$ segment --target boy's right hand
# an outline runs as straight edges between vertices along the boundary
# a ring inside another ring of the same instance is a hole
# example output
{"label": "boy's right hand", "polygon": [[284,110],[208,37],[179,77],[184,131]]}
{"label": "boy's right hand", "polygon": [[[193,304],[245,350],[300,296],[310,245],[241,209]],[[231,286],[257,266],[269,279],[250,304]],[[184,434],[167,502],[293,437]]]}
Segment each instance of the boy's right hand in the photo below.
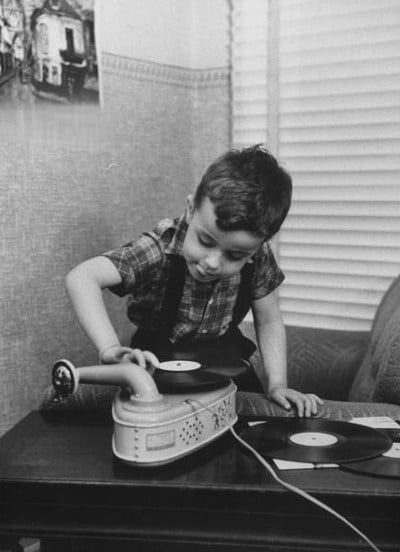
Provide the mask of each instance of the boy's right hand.
{"label": "boy's right hand", "polygon": [[100,352],[100,362],[104,364],[110,364],[126,362],[131,362],[137,364],[148,371],[152,374],[155,369],[159,367],[159,362],[156,356],[149,351],[143,351],[139,349],[133,349],[129,347],[117,344],[106,348]]}

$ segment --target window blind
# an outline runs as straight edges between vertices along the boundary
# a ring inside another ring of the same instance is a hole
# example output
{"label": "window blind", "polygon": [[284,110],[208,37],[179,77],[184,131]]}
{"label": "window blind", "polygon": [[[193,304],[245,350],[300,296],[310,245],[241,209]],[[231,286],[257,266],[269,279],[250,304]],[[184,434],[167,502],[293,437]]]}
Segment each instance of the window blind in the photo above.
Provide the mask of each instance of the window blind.
{"label": "window blind", "polygon": [[[264,141],[292,174],[294,185],[292,209],[279,235],[279,263],[287,277],[280,289],[281,306],[286,324],[343,329],[369,330],[377,305],[392,279],[399,273],[400,256],[400,3],[396,0],[274,0],[258,3],[257,26],[262,20],[264,41],[252,42],[251,18],[246,12],[253,12],[253,2],[238,0],[233,6],[232,79],[233,143],[238,146]],[[256,102],[250,109],[254,92],[253,83],[240,63],[242,47],[247,44],[246,59],[251,56],[251,43],[259,71],[264,70],[264,97],[258,89]],[[264,98],[264,110],[254,107]],[[271,22],[276,28],[272,38]],[[267,106],[275,106],[274,114]],[[277,83],[269,82],[275,76]],[[275,73],[270,69],[275,63]]]}
{"label": "window blind", "polygon": [[231,63],[232,101],[232,129],[234,146],[241,147],[256,143],[265,143],[267,139],[268,81],[268,59],[267,55],[268,37],[268,3],[263,0],[253,0],[249,3],[244,0],[232,0]]}

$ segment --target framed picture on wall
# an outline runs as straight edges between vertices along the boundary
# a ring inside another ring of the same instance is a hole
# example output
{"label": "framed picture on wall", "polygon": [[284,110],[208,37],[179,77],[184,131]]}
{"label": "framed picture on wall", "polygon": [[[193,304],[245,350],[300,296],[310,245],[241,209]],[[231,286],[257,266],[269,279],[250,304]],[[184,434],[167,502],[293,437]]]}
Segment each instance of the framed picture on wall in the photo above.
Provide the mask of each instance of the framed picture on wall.
{"label": "framed picture on wall", "polygon": [[69,103],[99,103],[98,61],[95,32],[95,0],[0,0],[0,107],[12,103],[36,102]]}

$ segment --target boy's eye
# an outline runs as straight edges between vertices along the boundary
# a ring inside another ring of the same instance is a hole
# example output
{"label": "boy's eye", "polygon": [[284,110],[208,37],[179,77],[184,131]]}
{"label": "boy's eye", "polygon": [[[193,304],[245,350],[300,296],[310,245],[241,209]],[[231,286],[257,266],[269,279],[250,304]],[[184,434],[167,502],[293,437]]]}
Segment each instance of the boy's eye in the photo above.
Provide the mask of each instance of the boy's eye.
{"label": "boy's eye", "polygon": [[229,252],[225,255],[227,256],[229,260],[235,261],[239,261],[243,260],[248,257],[247,256],[240,254]]}
{"label": "boy's eye", "polygon": [[202,237],[199,237],[199,242],[202,246],[207,247],[211,247],[214,245],[210,241]]}

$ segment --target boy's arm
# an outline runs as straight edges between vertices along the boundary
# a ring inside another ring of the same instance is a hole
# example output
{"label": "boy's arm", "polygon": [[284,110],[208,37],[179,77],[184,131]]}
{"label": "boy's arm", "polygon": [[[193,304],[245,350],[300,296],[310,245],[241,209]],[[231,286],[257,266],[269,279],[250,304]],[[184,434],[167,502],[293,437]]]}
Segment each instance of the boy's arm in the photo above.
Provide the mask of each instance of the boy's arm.
{"label": "boy's arm", "polygon": [[68,273],[65,283],[67,292],[78,320],[87,335],[99,352],[100,360],[105,363],[122,361],[124,356],[128,355],[129,360],[133,360],[145,368],[147,363],[157,366],[158,362],[155,356],[149,353],[121,346],[118,336],[109,318],[103,298],[103,289],[120,284],[122,280],[118,270],[107,257],[98,256],[83,262]]}
{"label": "boy's arm", "polygon": [[119,342],[119,339],[112,325],[105,307],[102,289],[121,283],[121,277],[118,271],[111,261],[105,257],[98,256],[83,262],[69,272],[66,278],[66,289],[70,300],[78,320],[85,332],[96,348],[100,351]]}
{"label": "boy's arm", "polygon": [[255,329],[263,367],[262,373],[257,374],[268,397],[285,409],[290,409],[293,404],[296,408],[299,416],[317,414],[317,404],[323,403],[315,394],[304,394],[287,387],[286,334],[275,291],[268,295],[253,302],[253,314]]}

